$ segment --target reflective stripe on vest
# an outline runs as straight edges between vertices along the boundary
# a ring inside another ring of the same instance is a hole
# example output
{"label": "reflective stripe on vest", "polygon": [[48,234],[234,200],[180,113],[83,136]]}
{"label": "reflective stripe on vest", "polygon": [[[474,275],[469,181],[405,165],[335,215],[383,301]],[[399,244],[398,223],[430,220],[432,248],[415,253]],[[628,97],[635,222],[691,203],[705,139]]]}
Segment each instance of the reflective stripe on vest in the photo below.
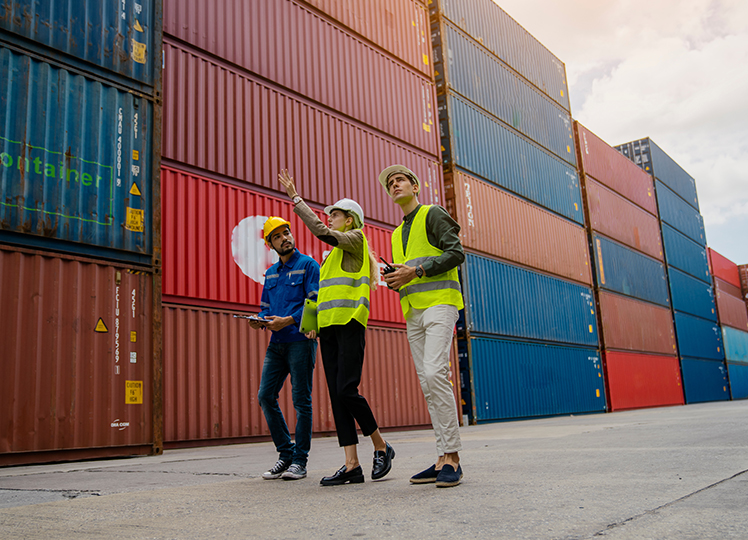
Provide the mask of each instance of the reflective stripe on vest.
{"label": "reflective stripe on vest", "polygon": [[363,246],[364,255],[361,269],[357,272],[347,272],[342,269],[343,250],[335,247],[321,267],[317,311],[319,328],[334,325],[344,325],[352,320],[356,320],[366,327],[368,322],[370,301],[370,270],[368,250],[368,241],[364,235]]}
{"label": "reflective stripe on vest", "polygon": [[[423,309],[438,305],[452,305],[461,310],[464,306],[459,280],[457,267],[436,276],[416,278],[399,290],[401,308],[406,319],[412,308]],[[426,216],[431,206],[422,204],[415,217],[411,226],[406,253],[402,250],[402,224],[395,230],[392,237],[393,263],[416,267],[442,254],[442,251],[429,243],[426,228]]]}

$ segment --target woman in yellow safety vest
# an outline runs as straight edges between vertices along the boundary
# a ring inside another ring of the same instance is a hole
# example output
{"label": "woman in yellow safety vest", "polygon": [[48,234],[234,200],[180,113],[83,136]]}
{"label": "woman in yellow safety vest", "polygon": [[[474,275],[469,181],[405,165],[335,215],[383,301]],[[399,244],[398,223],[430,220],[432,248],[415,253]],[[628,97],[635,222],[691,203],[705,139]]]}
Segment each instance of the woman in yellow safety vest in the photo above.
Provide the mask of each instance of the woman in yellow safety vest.
{"label": "woman in yellow safety vest", "polygon": [[294,211],[318,239],[332,246],[332,250],[321,266],[317,309],[320,349],[339,442],[345,452],[345,465],[331,476],[322,478],[321,484],[326,486],[359,483],[364,482],[364,475],[357,454],[358,439],[356,429],[357,422],[364,436],[370,436],[374,447],[372,479],[382,478],[390,471],[395,452],[391,445],[382,438],[376,421],[367,401],[358,391],[363,367],[366,327],[369,315],[370,289],[375,288],[379,278],[378,265],[363,232],[364,216],[361,207],[352,199],[343,199],[325,208],[329,227],[323,223],[298,194],[293,179],[286,170],[282,170],[278,177],[294,205]]}

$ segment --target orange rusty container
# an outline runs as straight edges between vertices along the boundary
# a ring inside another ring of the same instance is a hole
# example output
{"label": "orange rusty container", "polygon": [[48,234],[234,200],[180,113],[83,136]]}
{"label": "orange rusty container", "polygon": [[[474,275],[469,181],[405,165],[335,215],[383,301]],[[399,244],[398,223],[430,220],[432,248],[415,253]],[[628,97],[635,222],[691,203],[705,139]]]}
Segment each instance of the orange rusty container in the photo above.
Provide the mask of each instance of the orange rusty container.
{"label": "orange rusty container", "polygon": [[473,250],[588,285],[593,284],[587,235],[585,229],[577,224],[461,171],[445,173],[445,196],[447,209],[461,226],[460,236],[464,247]]}
{"label": "orange rusty container", "polygon": [[[171,448],[195,444],[240,442],[270,435],[257,399],[262,368],[270,333],[251,329],[246,320],[233,317],[239,312],[164,304],[164,426],[165,440]],[[430,419],[413,364],[405,329],[368,326],[366,337],[366,352],[360,391],[367,399],[381,428],[424,427],[430,425]],[[319,349],[313,384],[313,432],[329,433],[335,430]],[[279,402],[292,433],[296,428],[289,379],[280,395]],[[456,375],[456,353],[452,349],[452,377],[455,393],[459,392]]]}

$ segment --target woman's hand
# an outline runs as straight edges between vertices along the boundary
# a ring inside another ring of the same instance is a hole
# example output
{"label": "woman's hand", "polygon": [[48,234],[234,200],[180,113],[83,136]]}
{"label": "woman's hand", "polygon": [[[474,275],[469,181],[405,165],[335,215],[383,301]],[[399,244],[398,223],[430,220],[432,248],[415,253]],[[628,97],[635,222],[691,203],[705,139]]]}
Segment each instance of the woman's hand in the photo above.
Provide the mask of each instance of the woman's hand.
{"label": "woman's hand", "polygon": [[306,337],[311,340],[315,340],[317,336],[317,332],[313,330],[304,334],[305,336]]}
{"label": "woman's hand", "polygon": [[289,174],[288,169],[282,169],[278,176],[278,179],[285,189],[289,198],[293,199],[294,197],[298,196],[295,186],[293,178]]}

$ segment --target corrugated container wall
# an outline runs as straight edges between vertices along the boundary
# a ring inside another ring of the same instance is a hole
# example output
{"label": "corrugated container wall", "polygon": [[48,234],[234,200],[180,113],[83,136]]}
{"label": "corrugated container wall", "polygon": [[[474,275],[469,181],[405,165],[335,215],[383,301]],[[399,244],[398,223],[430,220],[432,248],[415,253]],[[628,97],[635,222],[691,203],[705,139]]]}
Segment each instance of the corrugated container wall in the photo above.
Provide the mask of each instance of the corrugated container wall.
{"label": "corrugated container wall", "polygon": [[722,326],[722,330],[725,352],[725,356],[728,361],[739,363],[744,363],[748,364],[748,332]]}
{"label": "corrugated container wall", "polygon": [[666,259],[669,267],[674,267],[687,273],[710,285],[712,281],[708,263],[706,249],[663,222],[661,228]]}
{"label": "corrugated container wall", "polygon": [[743,297],[748,307],[748,265],[739,265],[738,268],[740,277],[741,285],[741,289]]}
{"label": "corrugated container wall", "polygon": [[608,398],[611,411],[684,404],[684,397],[678,356],[663,356],[611,351],[604,351],[602,355],[604,359]]}
{"label": "corrugated container wall", "polygon": [[717,322],[717,315],[713,287],[674,268],[669,268],[669,283],[672,301],[673,309],[678,312],[688,313],[713,322]]}
{"label": "corrugated container wall", "polygon": [[694,358],[720,360],[725,359],[720,327],[714,322],[680,312],[674,312],[674,319],[679,352],[682,357],[686,356]]}
{"label": "corrugated container wall", "polygon": [[156,451],[153,419],[155,402],[153,379],[153,277],[147,269],[27,250],[3,247],[0,251],[0,341],[3,345],[2,367],[3,375],[0,379],[0,465],[128,455],[149,454]]}
{"label": "corrugated container wall", "polygon": [[[232,317],[236,312],[164,304],[164,335],[165,441],[175,446],[188,441],[228,440],[269,435],[257,397],[264,356],[269,340],[269,332],[251,330],[245,320]],[[368,326],[367,344],[360,392],[367,398],[380,425],[390,427],[411,427],[430,423],[429,415],[412,362],[405,330]],[[318,350],[313,386],[313,430],[317,433],[333,432],[335,428]],[[294,410],[287,383],[278,401],[285,412]],[[451,380],[456,383],[456,357],[453,349],[451,359]],[[295,428],[295,414],[285,414],[292,434]]]}
{"label": "corrugated container wall", "polygon": [[741,296],[737,296],[720,290],[720,286],[730,286],[717,278],[714,279],[717,285],[716,298],[716,303],[719,322],[723,326],[729,326],[744,331],[748,331],[748,311],[745,303]]}
{"label": "corrugated container wall", "polygon": [[34,245],[46,249],[55,249],[64,244],[64,250],[150,265],[153,252],[152,176],[154,167],[154,144],[159,132],[153,102],[143,97],[60,67],[2,47],[0,51],[0,70],[8,75],[0,80],[0,110],[5,118],[0,144],[0,184],[3,197],[0,201],[0,226],[5,234],[1,238],[10,242]]}
{"label": "corrugated container wall", "polygon": [[366,128],[334,111],[321,108],[304,98],[243,72],[228,64],[172,41],[165,42],[166,68],[164,74],[164,157],[263,188],[286,194],[277,178],[278,172],[286,167],[294,177],[299,193],[307,200],[327,205],[345,196],[364,204],[368,218],[394,227],[402,221],[402,213],[376,180],[378,173],[393,162],[408,165],[420,178],[423,185],[421,203],[442,203],[442,172],[436,157]]}
{"label": "corrugated container wall", "polygon": [[656,191],[660,218],[663,222],[667,223],[680,232],[687,236],[700,245],[706,247],[706,242],[703,221],[703,219],[698,210],[694,209],[673,191],[661,182],[655,180]]}
{"label": "corrugated container wall", "polygon": [[712,274],[715,278],[719,278],[734,286],[739,290],[741,286],[740,274],[738,265],[728,259],[711,248],[707,248],[709,263]]}
{"label": "corrugated container wall", "polygon": [[[290,221],[298,250],[320,262],[331,247],[314,237],[294,212],[290,200],[271,196],[164,166],[162,170],[163,238],[163,293],[165,302],[205,305],[240,310],[259,309],[264,273],[277,259],[277,255],[266,246],[262,234],[262,228],[267,216],[280,216]],[[376,291],[372,292],[370,320],[405,326],[398,295],[382,282]],[[391,230],[366,224],[364,231],[373,250],[391,262]],[[317,209],[317,216],[326,220],[325,214]]]}
{"label": "corrugated container wall", "polygon": [[686,404],[694,403],[726,400],[730,399],[728,371],[724,362],[705,359],[681,357],[681,366]]}
{"label": "corrugated container wall", "polygon": [[[433,156],[438,156],[438,141],[436,137],[435,98],[433,79],[406,66],[296,1],[290,0],[265,0],[261,2],[239,2],[235,0],[179,0],[170,0],[167,4],[167,23],[166,32],[231,64],[271,81],[297,94],[374,128],[383,134],[396,138]],[[172,67],[167,57],[166,71]]]}
{"label": "corrugated container wall", "polygon": [[729,377],[730,389],[730,395],[733,400],[748,398],[748,365],[744,364],[737,364],[728,362],[727,365]]}
{"label": "corrugated container wall", "polygon": [[547,272],[591,286],[592,280],[586,233],[584,228],[545,209],[459,171],[445,174],[445,190],[446,208],[461,225],[460,237],[464,247]]}

